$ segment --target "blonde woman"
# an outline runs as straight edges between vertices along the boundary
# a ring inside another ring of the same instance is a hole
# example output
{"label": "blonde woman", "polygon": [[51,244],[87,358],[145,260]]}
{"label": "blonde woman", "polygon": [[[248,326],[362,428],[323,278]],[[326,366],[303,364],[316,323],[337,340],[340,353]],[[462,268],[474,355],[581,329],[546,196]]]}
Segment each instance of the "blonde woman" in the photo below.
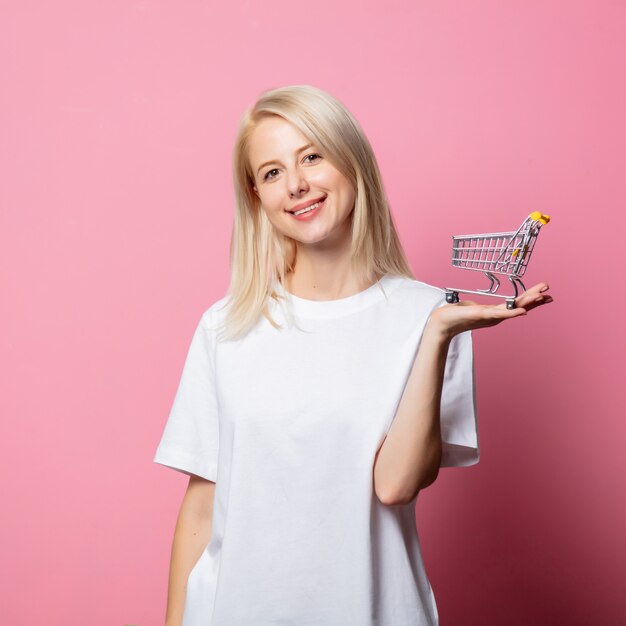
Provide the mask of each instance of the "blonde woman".
{"label": "blonde woman", "polygon": [[201,316],[190,345],[181,380],[154,461],[190,475],[180,510],[172,547],[166,619],[167,626],[374,626],[438,625],[437,605],[423,565],[415,521],[416,496],[436,480],[440,467],[470,465],[479,461],[471,330],[493,326],[551,301],[542,282],[518,296],[515,309],[465,301],[446,305],[444,290],[414,279],[396,232],[375,156],[357,121],[336,98],[317,88],[301,84],[266,91],[242,119],[234,151],[235,213],[231,245],[231,282],[227,295],[212,304]]}

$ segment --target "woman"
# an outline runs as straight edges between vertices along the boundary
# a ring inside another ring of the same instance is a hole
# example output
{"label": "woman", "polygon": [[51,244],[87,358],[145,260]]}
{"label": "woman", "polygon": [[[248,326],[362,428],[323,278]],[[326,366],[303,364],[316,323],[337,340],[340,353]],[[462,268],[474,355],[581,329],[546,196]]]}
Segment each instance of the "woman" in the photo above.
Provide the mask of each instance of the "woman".
{"label": "woman", "polygon": [[154,461],[189,474],[189,483],[180,510],[172,547],[166,625],[402,626],[438,624],[437,606],[423,565],[415,523],[415,506],[418,493],[435,481],[440,467],[469,465],[478,462],[471,330],[501,323],[551,301],[542,282],[518,297],[514,309],[465,301],[447,305],[443,290],[414,279],[395,230],[374,154],[357,121],[334,97],[312,86],[300,85],[266,91],[241,121],[234,153],[236,209],[230,253],[232,280],[229,293],[203,313],[192,340],[175,400]]}

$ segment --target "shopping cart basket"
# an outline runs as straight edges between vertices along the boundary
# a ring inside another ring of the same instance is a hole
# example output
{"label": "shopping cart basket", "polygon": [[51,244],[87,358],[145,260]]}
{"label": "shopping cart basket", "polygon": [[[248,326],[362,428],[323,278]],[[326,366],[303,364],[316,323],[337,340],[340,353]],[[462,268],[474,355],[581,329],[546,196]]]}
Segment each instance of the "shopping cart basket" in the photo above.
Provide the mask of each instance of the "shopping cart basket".
{"label": "shopping cart basket", "polygon": [[[522,287],[522,292],[526,290],[520,278],[524,274],[541,227],[550,221],[550,217],[537,211],[530,214],[515,232],[507,232],[453,236],[452,257],[452,265],[461,268],[484,272],[491,282],[489,289],[472,291],[449,287],[445,289],[447,303],[459,302],[458,293],[482,294],[506,299],[506,309],[515,309],[515,298],[519,295],[518,284]],[[508,276],[514,288],[514,295],[510,296],[495,294],[501,284],[495,274]]]}

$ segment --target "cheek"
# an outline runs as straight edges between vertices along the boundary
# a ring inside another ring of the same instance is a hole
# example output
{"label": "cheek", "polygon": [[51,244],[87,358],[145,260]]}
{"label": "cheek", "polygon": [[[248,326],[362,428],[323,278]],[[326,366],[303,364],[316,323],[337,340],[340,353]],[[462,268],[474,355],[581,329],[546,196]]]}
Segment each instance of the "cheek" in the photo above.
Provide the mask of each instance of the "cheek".
{"label": "cheek", "polygon": [[260,196],[260,201],[265,210],[272,213],[282,208],[282,200],[280,194],[275,189],[264,190],[264,191]]}
{"label": "cheek", "polygon": [[261,204],[262,208],[270,222],[279,228],[283,224],[286,217],[290,217],[284,211],[284,199],[285,198],[270,194],[265,196]]}
{"label": "cheek", "polygon": [[354,189],[351,185],[349,185],[346,193],[350,201],[349,203],[351,207],[353,206],[356,198],[356,193]]}
{"label": "cheek", "polygon": [[351,203],[355,196],[353,187],[349,180],[340,173],[337,169],[329,167],[329,169],[321,170],[309,179],[309,183],[319,187],[319,188],[333,192],[341,198],[342,203]]}
{"label": "cheek", "polygon": [[342,201],[342,205],[347,212],[353,208],[356,196],[355,191],[349,181],[344,180],[340,182],[338,187],[339,188]]}

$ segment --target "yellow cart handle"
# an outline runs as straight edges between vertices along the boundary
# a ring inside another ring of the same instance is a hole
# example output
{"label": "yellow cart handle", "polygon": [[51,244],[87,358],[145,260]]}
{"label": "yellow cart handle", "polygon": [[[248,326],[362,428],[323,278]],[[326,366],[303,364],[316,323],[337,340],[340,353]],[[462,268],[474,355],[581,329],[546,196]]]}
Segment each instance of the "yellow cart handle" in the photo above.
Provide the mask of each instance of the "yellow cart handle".
{"label": "yellow cart handle", "polygon": [[550,220],[550,216],[548,215],[543,214],[539,211],[535,211],[529,215],[533,220],[534,221],[538,221],[542,222],[543,225],[547,224]]}

